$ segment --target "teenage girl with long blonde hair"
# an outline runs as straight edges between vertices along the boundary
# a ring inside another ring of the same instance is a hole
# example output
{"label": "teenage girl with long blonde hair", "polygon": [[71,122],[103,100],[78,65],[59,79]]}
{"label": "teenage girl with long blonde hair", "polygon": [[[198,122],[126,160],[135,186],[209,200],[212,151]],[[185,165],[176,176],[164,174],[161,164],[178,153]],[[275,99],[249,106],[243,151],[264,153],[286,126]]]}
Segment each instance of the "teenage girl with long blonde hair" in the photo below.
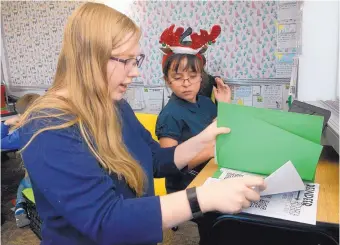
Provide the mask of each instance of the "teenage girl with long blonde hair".
{"label": "teenage girl with long blonde hair", "polygon": [[79,244],[155,244],[162,240],[162,228],[169,228],[206,212],[215,210],[226,213],[235,213],[259,199],[259,194],[250,187],[256,186],[265,187],[262,178],[244,178],[232,179],[160,197],[154,196],[153,177],[162,177],[177,173],[208,144],[215,140],[218,134],[230,132],[228,128],[217,128],[215,122],[200,134],[177,146],[163,149],[153,140],[148,132],[137,120],[131,108],[122,98],[133,78],[139,75],[138,70],[144,58],[138,44],[141,35],[140,30],[131,19],[117,11],[104,5],[96,3],[85,3],[72,14],[65,28],[63,43],[53,84],[47,93],[36,101],[23,116],[19,126],[21,136],[25,145],[22,151],[23,158],[31,179],[38,211],[42,221],[42,244],[70,245]]}

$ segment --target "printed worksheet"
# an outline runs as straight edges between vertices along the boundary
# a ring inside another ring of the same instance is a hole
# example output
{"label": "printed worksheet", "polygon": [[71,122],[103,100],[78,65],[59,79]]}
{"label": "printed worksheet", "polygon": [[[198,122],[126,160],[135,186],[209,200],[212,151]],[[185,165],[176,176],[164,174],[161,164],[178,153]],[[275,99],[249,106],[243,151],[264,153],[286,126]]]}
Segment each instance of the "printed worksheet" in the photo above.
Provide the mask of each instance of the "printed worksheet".
{"label": "printed worksheet", "polygon": [[[260,201],[252,203],[250,207],[242,211],[243,213],[247,213],[269,217],[292,221],[314,225],[316,224],[317,205],[319,189],[319,184],[305,182],[307,183],[303,183],[304,187],[303,190],[278,194],[261,196]],[[216,178],[208,178],[204,184],[208,184],[223,179],[238,177],[242,177],[246,175],[255,175],[225,168],[221,168],[219,171],[218,176],[213,176]]]}
{"label": "printed worksheet", "polygon": [[278,32],[279,34],[286,33],[296,33],[297,31],[297,24],[295,23],[280,23],[278,26]]}
{"label": "printed worksheet", "polygon": [[252,86],[243,86],[235,85],[231,87],[232,97],[232,103],[235,104],[241,105],[252,106]]}
{"label": "printed worksheet", "polygon": [[242,212],[253,214],[287,220],[315,225],[316,225],[317,204],[317,200],[319,191],[319,184],[311,183],[305,183],[305,190],[301,191],[274,195],[263,196],[260,201],[252,203],[250,207]]}
{"label": "printed worksheet", "polygon": [[264,85],[263,88],[263,96],[264,104],[265,108],[276,109],[282,109],[282,85]]}
{"label": "printed worksheet", "polygon": [[161,87],[157,87],[159,88],[144,88],[144,97],[146,106],[144,110],[142,111],[144,112],[152,114],[159,114],[160,110],[161,111],[163,103],[164,89]]}
{"label": "printed worksheet", "polygon": [[299,6],[297,1],[281,1],[279,2],[278,11],[278,20],[284,20],[299,19]]}
{"label": "printed worksheet", "polygon": [[292,63],[281,63],[277,62],[276,65],[276,78],[287,78],[291,77],[293,65]]}
{"label": "printed worksheet", "polygon": [[278,34],[277,47],[278,51],[283,52],[284,52],[285,49],[290,48],[296,48],[297,46],[297,34],[295,33],[280,33],[282,34]]}
{"label": "printed worksheet", "polygon": [[128,87],[126,94],[124,95],[124,99],[129,103],[133,110],[140,110],[144,108],[145,106],[143,94],[143,88],[141,87]]}

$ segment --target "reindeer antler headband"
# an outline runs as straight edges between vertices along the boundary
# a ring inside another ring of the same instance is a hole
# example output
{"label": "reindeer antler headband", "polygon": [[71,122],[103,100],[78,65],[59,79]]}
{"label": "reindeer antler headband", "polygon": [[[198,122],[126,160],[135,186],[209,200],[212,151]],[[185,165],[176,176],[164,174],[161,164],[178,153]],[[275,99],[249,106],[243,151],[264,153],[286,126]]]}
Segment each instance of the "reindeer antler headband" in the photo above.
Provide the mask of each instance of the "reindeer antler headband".
{"label": "reindeer antler headband", "polygon": [[[173,24],[168,28],[164,30],[160,38],[160,42],[163,46],[161,49],[165,55],[164,55],[162,63],[166,60],[168,56],[174,53],[177,54],[190,54],[195,55],[202,59],[201,55],[206,51],[208,46],[216,42],[216,38],[220,35],[221,31],[221,27],[218,25],[214,25],[211,29],[210,34],[205,30],[200,30],[200,34],[196,33],[192,33],[192,28],[189,27],[185,32],[183,27],[178,27],[174,32],[175,25]],[[189,34],[191,38],[191,42],[185,42],[184,40]]]}

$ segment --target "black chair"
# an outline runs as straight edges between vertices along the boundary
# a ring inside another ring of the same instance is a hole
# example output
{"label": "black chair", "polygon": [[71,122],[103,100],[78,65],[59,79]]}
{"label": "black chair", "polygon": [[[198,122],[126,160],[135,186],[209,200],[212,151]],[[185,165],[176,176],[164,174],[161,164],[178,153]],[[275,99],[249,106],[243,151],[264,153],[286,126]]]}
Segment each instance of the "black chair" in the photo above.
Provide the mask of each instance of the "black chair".
{"label": "black chair", "polygon": [[[227,216],[217,219],[212,228],[210,234],[210,240],[209,244],[214,245],[246,245],[250,244],[273,245],[271,244],[280,245],[294,244],[303,245],[338,245],[337,238],[323,231],[318,230],[314,227],[303,225],[302,223],[300,229],[298,225],[294,226],[288,226],[276,225],[275,222],[267,223],[251,220],[253,219],[246,219],[230,216]],[[289,227],[295,227],[293,228],[287,228]]]}

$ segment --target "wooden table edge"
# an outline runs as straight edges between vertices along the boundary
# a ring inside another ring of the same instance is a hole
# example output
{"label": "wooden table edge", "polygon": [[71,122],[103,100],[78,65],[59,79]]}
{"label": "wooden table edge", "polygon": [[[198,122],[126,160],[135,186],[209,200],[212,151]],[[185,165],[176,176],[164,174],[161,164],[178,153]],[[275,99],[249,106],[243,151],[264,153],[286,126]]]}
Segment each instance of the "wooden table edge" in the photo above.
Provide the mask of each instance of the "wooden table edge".
{"label": "wooden table edge", "polygon": [[[323,184],[317,181],[322,179],[319,175],[321,170],[320,169],[319,164],[317,169],[316,172],[315,184],[316,183],[320,184],[319,197],[318,198],[317,219],[317,223],[320,223],[334,225],[339,225],[339,164],[337,163],[330,162],[326,160],[323,160],[318,163],[321,163],[325,163],[334,164],[338,171],[334,171],[334,174],[337,175],[337,180],[334,181],[338,183],[333,186],[338,190],[334,192],[336,192],[336,196],[333,201],[335,201],[336,205],[334,206],[338,207],[336,211],[337,215],[335,217],[336,220],[330,220],[330,221],[326,218],[322,217],[318,217],[322,211],[318,211],[320,210],[319,206],[322,205],[323,201],[320,202],[320,198],[324,193],[320,193],[322,191],[321,187]],[[207,178],[212,177],[214,173],[218,168],[217,164],[215,163],[214,159],[211,159],[208,163],[190,184],[187,188],[196,187],[202,185],[203,185]]]}

